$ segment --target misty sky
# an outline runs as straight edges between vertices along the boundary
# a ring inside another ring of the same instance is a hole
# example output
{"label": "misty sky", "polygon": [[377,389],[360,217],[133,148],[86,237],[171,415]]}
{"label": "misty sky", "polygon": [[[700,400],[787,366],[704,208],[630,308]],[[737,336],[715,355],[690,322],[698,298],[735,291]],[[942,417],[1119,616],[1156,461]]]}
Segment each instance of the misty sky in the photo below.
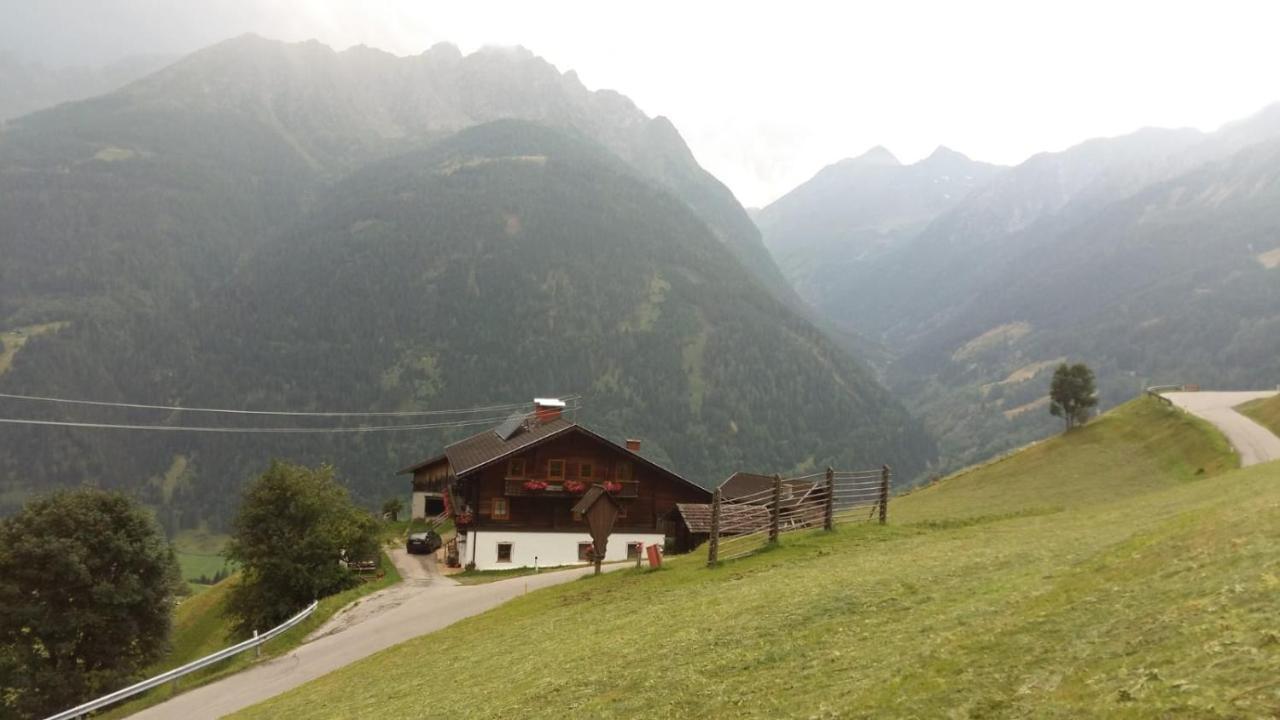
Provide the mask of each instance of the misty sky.
{"label": "misty sky", "polygon": [[882,143],[904,161],[920,159],[941,143],[981,160],[1013,164],[1040,150],[1059,150],[1090,137],[1120,134],[1148,125],[1212,128],[1280,100],[1279,5],[1268,2],[932,2],[867,3],[844,9],[836,3],[726,3],[710,2],[576,3],[381,0],[171,0],[0,0],[0,50],[47,64],[98,64],[132,54],[179,54],[249,31],[285,40],[318,39],[339,49],[361,43],[401,54],[415,54],[440,41],[454,42],[467,53],[485,44],[523,45],[563,70],[575,69],[587,87],[619,89],[649,114],[671,117],[703,165],[729,185],[746,206],[764,205],[830,163]]}

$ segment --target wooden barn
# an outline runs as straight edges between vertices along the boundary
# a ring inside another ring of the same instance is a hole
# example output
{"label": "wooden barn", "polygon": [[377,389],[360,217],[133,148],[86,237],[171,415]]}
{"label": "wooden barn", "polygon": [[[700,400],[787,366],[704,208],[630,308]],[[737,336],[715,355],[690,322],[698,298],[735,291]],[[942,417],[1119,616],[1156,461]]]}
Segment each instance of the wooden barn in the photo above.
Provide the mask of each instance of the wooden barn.
{"label": "wooden barn", "polygon": [[640,441],[628,440],[621,446],[562,416],[564,403],[554,399],[537,399],[532,413],[517,414],[499,426],[449,445],[439,454],[400,471],[413,476],[414,516],[431,515],[441,509],[453,519],[458,530],[458,556],[463,564],[480,569],[565,565],[587,561],[591,541],[584,522],[570,511],[582,494],[593,485],[602,485],[622,506],[608,545],[607,561],[636,557],[647,544],[664,545],[675,529],[668,519],[678,503],[707,503],[710,492],[640,455]]}

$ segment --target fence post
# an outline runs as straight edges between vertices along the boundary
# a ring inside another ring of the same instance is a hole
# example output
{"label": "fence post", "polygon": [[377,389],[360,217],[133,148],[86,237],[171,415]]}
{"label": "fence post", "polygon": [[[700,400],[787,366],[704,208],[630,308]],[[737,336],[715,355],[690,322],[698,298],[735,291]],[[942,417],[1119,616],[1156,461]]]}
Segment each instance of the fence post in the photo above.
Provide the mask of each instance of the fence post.
{"label": "fence post", "polygon": [[775,474],[774,479],[769,535],[769,543],[776,543],[779,535],[781,490],[781,478],[779,474]]}
{"label": "fence post", "polygon": [[881,471],[881,479],[879,497],[879,523],[883,525],[887,522],[887,505],[889,497],[889,492],[891,473],[891,468],[887,465],[883,465]]}
{"label": "fence post", "polygon": [[717,487],[713,493],[712,504],[712,512],[710,536],[708,546],[708,567],[713,566],[717,563],[718,557],[719,534],[721,521],[721,510],[722,498],[721,489]]}
{"label": "fence post", "polygon": [[834,525],[834,470],[829,466],[826,471],[826,476],[827,494],[825,499],[824,516],[824,530],[831,531]]}

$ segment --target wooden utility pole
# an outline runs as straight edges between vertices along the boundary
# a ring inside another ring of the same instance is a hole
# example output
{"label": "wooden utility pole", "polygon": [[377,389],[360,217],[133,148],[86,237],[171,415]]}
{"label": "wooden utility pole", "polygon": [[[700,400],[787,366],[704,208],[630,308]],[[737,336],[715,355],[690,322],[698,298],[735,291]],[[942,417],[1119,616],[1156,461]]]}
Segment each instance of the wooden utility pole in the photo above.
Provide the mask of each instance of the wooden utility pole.
{"label": "wooden utility pole", "polygon": [[769,535],[769,543],[776,543],[779,535],[781,490],[782,485],[780,474],[775,474],[774,480]]}
{"label": "wooden utility pole", "polygon": [[824,530],[830,531],[834,528],[834,470],[829,466],[826,471],[826,494],[824,512]]}
{"label": "wooden utility pole", "polygon": [[887,505],[889,497],[889,492],[891,473],[891,468],[887,465],[883,465],[881,471],[881,478],[879,498],[879,523],[883,525],[887,523]]}
{"label": "wooden utility pole", "polygon": [[711,514],[711,526],[708,547],[708,566],[713,566],[717,563],[718,555],[719,536],[721,520],[721,506],[722,502],[721,489],[717,487],[713,493]]}

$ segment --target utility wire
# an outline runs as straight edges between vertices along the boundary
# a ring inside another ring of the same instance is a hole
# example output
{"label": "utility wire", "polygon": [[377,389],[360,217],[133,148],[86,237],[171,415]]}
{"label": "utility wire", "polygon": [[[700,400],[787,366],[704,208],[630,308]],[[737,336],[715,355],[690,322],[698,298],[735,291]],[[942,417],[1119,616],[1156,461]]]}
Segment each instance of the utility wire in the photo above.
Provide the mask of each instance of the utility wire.
{"label": "utility wire", "polygon": [[[528,402],[504,404],[461,409],[385,412],[303,412],[244,410],[216,408],[171,406],[99,401],[0,393],[0,398],[68,404],[191,412],[251,415],[313,417],[402,417],[467,414],[513,410],[529,406]],[[569,401],[581,399],[579,395],[569,395],[559,399]]]}
{"label": "utility wire", "polygon": [[381,426],[364,426],[329,428],[310,428],[288,427],[276,428],[187,426],[101,423],[9,418],[0,418],[0,423],[9,424],[53,426],[81,428],[228,433],[305,434],[357,433],[391,431],[436,429],[495,424],[507,419],[505,415],[478,419],[462,420],[435,423]]}

